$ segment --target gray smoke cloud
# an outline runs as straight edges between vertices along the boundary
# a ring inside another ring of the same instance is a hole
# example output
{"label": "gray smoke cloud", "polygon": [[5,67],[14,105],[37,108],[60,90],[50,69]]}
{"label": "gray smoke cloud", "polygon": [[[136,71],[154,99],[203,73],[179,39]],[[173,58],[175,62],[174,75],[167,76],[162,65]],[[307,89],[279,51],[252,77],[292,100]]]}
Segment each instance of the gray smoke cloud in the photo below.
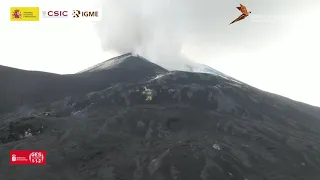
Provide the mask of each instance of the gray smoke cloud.
{"label": "gray smoke cloud", "polygon": [[[277,0],[263,1],[249,0],[240,2],[237,0],[102,0],[102,8],[103,16],[101,21],[97,25],[103,48],[106,51],[115,51],[119,53],[133,52],[146,57],[153,61],[165,61],[170,62],[185,58],[181,52],[186,44],[210,50],[214,54],[220,54],[227,53],[231,51],[240,51],[244,48],[253,50],[265,46],[271,41],[275,40],[284,33],[285,22],[287,13],[294,12],[297,7],[301,5],[297,0],[292,1],[286,0],[279,1]],[[230,22],[241,14],[236,8],[240,3],[245,4],[252,12],[252,17],[236,24],[229,26]]]}

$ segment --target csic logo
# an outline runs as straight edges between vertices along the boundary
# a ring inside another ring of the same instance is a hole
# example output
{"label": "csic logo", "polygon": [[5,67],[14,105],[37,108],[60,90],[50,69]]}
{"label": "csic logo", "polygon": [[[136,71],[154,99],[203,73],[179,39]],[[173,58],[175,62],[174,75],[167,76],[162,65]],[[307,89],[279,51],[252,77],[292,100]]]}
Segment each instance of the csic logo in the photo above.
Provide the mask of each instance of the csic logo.
{"label": "csic logo", "polygon": [[83,17],[87,18],[85,17],[98,17],[98,11],[87,11],[73,10],[73,18],[78,18]]}
{"label": "csic logo", "polygon": [[64,10],[64,11],[55,10],[57,11],[49,10],[51,11],[42,11],[43,17],[48,18],[68,18],[68,11]]}

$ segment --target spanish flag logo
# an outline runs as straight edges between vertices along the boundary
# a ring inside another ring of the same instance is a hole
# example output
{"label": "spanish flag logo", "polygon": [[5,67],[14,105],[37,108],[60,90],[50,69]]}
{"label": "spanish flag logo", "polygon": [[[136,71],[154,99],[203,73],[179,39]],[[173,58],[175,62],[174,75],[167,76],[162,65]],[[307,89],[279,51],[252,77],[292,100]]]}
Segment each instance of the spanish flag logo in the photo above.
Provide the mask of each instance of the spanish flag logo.
{"label": "spanish flag logo", "polygon": [[10,20],[13,21],[38,21],[40,20],[39,11],[39,7],[11,7],[10,10]]}

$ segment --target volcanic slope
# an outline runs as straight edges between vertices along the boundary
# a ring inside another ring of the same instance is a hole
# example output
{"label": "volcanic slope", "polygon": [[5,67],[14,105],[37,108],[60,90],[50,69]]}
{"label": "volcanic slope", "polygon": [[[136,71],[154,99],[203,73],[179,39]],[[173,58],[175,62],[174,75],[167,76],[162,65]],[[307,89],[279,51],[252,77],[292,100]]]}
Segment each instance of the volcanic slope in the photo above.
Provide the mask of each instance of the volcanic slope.
{"label": "volcanic slope", "polygon": [[[318,180],[320,173],[320,127],[319,108],[296,102],[280,96],[261,91],[250,86],[210,74],[175,71],[161,73],[163,74],[152,73],[140,78],[135,81],[114,83],[101,90],[95,90],[75,96],[70,96],[42,106],[35,107],[31,115],[12,112],[1,117],[1,135],[0,158],[5,160],[0,162],[0,179],[23,179],[27,180],[42,179],[116,180],[284,180]],[[43,149],[47,151],[47,166],[9,166],[8,153],[12,149]],[[83,72],[75,76],[82,78],[90,76],[92,72]],[[118,78],[116,73],[114,79]]]}
{"label": "volcanic slope", "polygon": [[27,71],[8,67],[0,66],[0,80],[1,84],[0,93],[0,113],[9,112],[20,107],[29,107],[35,104],[40,104],[49,103],[71,95],[79,95],[104,89],[115,83],[126,82],[135,82],[151,76],[155,76],[160,73],[167,72],[164,68],[138,57],[122,58],[120,57],[127,57],[124,55],[117,58],[114,58],[107,61],[108,63],[119,64],[113,68],[87,73],[83,72],[78,74],[62,75],[43,72],[31,71]]}

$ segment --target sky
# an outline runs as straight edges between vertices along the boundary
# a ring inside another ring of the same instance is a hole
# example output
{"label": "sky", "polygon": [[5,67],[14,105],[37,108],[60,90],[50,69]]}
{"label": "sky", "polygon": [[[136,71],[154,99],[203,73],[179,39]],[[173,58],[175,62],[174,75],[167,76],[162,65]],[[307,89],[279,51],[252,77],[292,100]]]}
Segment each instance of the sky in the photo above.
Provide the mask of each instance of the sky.
{"label": "sky", "polygon": [[[133,52],[144,56],[154,62],[168,66],[173,65],[178,61],[191,60],[208,65],[239,80],[263,90],[271,92],[313,105],[320,106],[319,59],[320,26],[316,17],[320,17],[320,1],[312,0],[298,1],[294,0],[184,0],[46,0],[2,0],[0,4],[0,39],[0,65],[14,67],[29,70],[35,70],[63,74],[75,73],[121,53]],[[42,8],[58,10],[64,8],[87,7],[100,8],[103,14],[101,21],[89,22],[91,21],[42,20],[38,22],[9,22],[10,13],[8,9],[12,6],[38,6]],[[240,22],[230,25],[231,21],[241,14],[236,8],[240,3],[245,4],[252,13],[248,18]]]}

